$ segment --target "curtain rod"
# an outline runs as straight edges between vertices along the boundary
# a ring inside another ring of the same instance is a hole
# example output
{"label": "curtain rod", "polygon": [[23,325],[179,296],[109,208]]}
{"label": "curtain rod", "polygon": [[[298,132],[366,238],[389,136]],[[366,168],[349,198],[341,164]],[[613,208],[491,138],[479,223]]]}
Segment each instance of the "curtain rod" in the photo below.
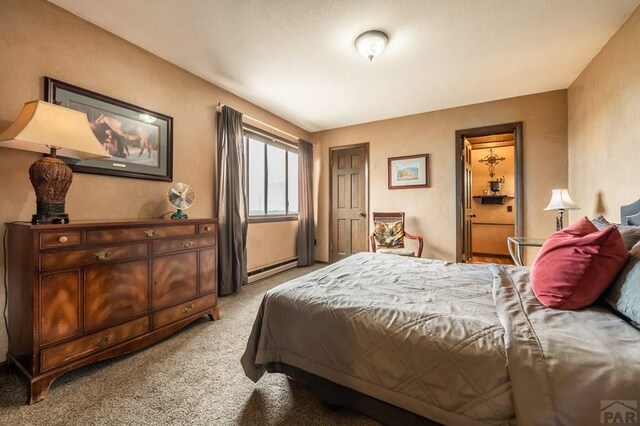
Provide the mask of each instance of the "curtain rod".
{"label": "curtain rod", "polygon": [[[302,138],[299,137],[287,132],[270,125],[262,121],[243,113],[243,118],[246,118],[263,126],[267,127],[272,130],[274,130],[280,133],[295,139],[296,142]],[[218,112],[221,112],[222,107],[227,106],[221,103],[218,103],[217,108],[216,108]]]}

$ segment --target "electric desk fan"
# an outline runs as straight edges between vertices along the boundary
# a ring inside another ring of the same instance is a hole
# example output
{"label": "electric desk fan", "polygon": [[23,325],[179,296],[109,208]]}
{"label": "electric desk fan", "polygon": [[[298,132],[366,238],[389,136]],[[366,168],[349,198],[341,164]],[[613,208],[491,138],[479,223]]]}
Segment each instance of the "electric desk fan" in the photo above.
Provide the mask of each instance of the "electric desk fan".
{"label": "electric desk fan", "polygon": [[172,185],[168,192],[168,202],[178,210],[171,216],[171,219],[186,219],[189,217],[182,211],[191,207],[194,203],[195,195],[191,187],[184,183],[177,183]]}

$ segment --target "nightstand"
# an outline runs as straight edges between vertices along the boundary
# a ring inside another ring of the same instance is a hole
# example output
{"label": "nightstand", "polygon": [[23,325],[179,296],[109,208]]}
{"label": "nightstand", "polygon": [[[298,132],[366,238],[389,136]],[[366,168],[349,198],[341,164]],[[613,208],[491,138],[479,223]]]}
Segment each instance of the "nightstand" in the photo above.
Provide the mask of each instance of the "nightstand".
{"label": "nightstand", "polygon": [[507,240],[509,252],[512,258],[517,266],[523,266],[523,247],[541,247],[546,239],[522,237],[508,237]]}

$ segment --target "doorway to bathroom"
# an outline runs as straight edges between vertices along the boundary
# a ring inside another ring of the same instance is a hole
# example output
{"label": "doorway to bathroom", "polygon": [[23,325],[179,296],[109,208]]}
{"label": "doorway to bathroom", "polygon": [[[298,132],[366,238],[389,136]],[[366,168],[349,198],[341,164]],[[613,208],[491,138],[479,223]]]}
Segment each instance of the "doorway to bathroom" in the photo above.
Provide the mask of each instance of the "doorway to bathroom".
{"label": "doorway to bathroom", "polygon": [[507,237],[521,235],[523,226],[522,195],[522,122],[464,130],[456,132],[456,148],[459,160],[457,164],[457,260],[461,262],[480,263],[494,263],[513,264],[507,245]]}

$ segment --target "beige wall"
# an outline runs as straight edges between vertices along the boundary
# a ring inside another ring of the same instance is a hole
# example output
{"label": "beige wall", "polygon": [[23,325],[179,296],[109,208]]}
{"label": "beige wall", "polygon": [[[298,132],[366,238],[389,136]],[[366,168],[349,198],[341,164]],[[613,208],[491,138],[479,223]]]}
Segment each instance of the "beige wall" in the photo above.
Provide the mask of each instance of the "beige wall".
{"label": "beige wall", "polygon": [[611,221],[620,221],[619,208],[640,198],[638,175],[640,164],[640,10],[637,9],[573,83],[568,90],[568,132],[570,165],[569,172],[569,187],[571,196],[582,209],[570,213],[571,222],[584,215],[591,217],[601,213]]}
{"label": "beige wall", "polygon": [[296,239],[297,235],[298,221],[282,221],[284,222],[262,223],[254,223],[250,225],[247,236],[248,254],[248,270],[251,271],[263,267],[294,258],[297,252],[297,243]]}
{"label": "beige wall", "polygon": [[[444,110],[319,132],[312,135],[312,139],[319,143],[318,149],[321,159],[315,163],[314,173],[318,189],[317,260],[328,261],[329,164],[328,157],[329,147],[370,142],[370,211],[406,211],[406,230],[425,237],[425,249],[422,257],[455,260],[456,227],[455,176],[455,130],[519,121],[524,121],[524,200],[525,236],[545,237],[555,230],[554,214],[542,211],[548,202],[552,188],[562,187],[567,184],[567,118],[566,89],[551,92]],[[421,189],[387,190],[387,159],[392,156],[430,153],[431,188]]]}
{"label": "beige wall", "polygon": [[[308,137],[308,133],[237,97],[43,0],[4,0],[2,4],[2,24],[0,30],[0,131],[16,118],[24,102],[43,98],[43,76],[48,76],[174,117],[174,182],[187,182],[193,187],[197,197],[194,207],[187,212],[193,217],[215,216],[215,106],[219,101],[299,137]],[[169,183],[76,173],[67,197],[67,210],[72,220],[150,218],[171,210],[164,199]],[[3,199],[0,210],[0,223],[29,219],[35,211],[35,195],[28,178],[28,167],[38,158],[37,154],[0,148],[0,185],[3,189]],[[255,230],[252,224],[250,234],[249,257],[253,259],[253,246],[263,239],[273,239],[273,232],[265,232],[267,225]],[[4,324],[0,325],[0,362],[7,349]],[[278,232],[293,232],[285,235],[288,240],[295,237],[295,230],[289,228]],[[296,255],[283,249],[282,257],[289,258]],[[5,304],[2,290],[0,303]]]}
{"label": "beige wall", "polygon": [[[472,236],[472,249],[473,253],[508,255],[509,253],[506,240],[508,236],[513,236],[515,232],[515,198],[506,198],[503,204],[482,204],[481,200],[473,198],[473,212],[477,216],[473,219]],[[495,166],[495,174],[493,178],[489,176],[489,169],[487,165],[478,161],[490,154],[490,148],[473,149],[471,153],[472,163],[472,194],[476,196],[483,195],[483,190],[491,194],[489,181],[504,177],[505,181],[502,185],[501,195],[515,195],[515,180],[514,169],[515,149],[513,145],[509,147],[499,147],[491,148],[494,154],[505,159]],[[513,208],[511,212],[507,211],[509,207]]]}

